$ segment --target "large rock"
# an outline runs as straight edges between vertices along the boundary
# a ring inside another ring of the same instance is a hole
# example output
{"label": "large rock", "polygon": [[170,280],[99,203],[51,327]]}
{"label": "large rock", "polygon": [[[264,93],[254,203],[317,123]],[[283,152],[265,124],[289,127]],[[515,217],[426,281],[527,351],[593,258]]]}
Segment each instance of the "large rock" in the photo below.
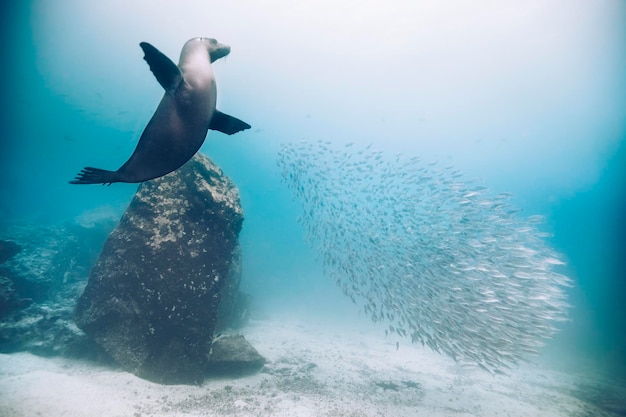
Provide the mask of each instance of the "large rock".
{"label": "large rock", "polygon": [[240,270],[233,265],[233,258],[238,252],[238,235],[242,227],[243,217],[238,191],[232,182],[206,157],[198,154],[182,168],[171,174],[142,184],[117,227],[110,235],[91,274],[84,292],[78,302],[75,313],[76,323],[125,369],[143,378],[162,383],[198,383],[204,379],[211,344],[218,321],[221,292],[227,281],[240,278],[233,275]]}

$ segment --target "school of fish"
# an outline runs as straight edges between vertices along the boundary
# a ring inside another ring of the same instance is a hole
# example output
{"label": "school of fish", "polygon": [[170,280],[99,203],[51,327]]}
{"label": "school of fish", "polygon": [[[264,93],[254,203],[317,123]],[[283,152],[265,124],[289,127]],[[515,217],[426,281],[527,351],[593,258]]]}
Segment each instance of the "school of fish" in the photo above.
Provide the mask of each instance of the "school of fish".
{"label": "school of fish", "polygon": [[345,294],[374,322],[385,322],[386,334],[404,337],[450,356],[463,366],[482,368],[491,373],[505,374],[512,366],[530,359],[557,330],[558,322],[566,320],[569,308],[565,288],[572,285],[570,279],[559,272],[564,264],[559,255],[545,243],[546,234],[537,227],[544,221],[541,216],[524,217],[509,201],[512,195],[508,193],[493,195],[479,181],[466,179],[460,170],[400,154],[390,156],[369,146],[360,149],[354,144],[334,145],[330,142],[304,142],[285,144],[279,153],[278,163],[283,179],[302,205],[302,216],[297,220],[304,226],[305,238],[323,264],[325,274],[335,280]]}

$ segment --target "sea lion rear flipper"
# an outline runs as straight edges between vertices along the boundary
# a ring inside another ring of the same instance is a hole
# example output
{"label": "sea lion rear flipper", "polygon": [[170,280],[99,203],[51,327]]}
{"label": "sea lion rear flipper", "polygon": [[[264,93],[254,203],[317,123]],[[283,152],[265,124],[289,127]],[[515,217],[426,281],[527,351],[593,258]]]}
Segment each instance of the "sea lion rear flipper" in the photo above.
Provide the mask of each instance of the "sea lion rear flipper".
{"label": "sea lion rear flipper", "polygon": [[145,54],[144,59],[148,64],[151,70],[160,84],[168,92],[174,92],[180,84],[183,78],[180,70],[176,64],[152,45],[146,42],[141,42],[140,45]]}
{"label": "sea lion rear flipper", "polygon": [[250,128],[251,126],[245,122],[229,115],[223,113],[218,110],[215,110],[212,120],[211,120],[209,128],[213,130],[219,131],[226,134],[231,135],[240,131],[245,130]]}
{"label": "sea lion rear flipper", "polygon": [[69,182],[71,184],[107,184],[109,185],[114,182],[118,182],[123,181],[122,177],[119,173],[115,171],[111,171],[90,167],[86,167],[77,174],[74,180]]}

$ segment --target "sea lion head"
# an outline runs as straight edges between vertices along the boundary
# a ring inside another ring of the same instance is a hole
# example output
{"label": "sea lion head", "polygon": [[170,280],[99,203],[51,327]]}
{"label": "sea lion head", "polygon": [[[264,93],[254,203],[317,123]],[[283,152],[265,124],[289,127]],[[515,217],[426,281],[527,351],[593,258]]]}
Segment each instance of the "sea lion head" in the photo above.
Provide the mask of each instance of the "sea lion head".
{"label": "sea lion head", "polygon": [[196,51],[200,49],[206,50],[209,54],[211,63],[212,63],[221,58],[227,56],[230,52],[230,46],[219,43],[215,38],[196,37],[186,42],[181,52],[181,57],[189,55],[192,51]]}

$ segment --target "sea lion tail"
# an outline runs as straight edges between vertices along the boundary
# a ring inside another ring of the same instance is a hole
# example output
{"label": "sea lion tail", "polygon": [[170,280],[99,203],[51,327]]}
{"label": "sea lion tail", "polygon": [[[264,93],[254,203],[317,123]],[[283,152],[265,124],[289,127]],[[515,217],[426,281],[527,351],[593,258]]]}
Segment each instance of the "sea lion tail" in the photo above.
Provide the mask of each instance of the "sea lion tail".
{"label": "sea lion tail", "polygon": [[120,182],[121,176],[118,172],[105,170],[91,167],[85,167],[78,173],[74,180],[68,182],[71,184],[105,184],[109,185],[114,182]]}

